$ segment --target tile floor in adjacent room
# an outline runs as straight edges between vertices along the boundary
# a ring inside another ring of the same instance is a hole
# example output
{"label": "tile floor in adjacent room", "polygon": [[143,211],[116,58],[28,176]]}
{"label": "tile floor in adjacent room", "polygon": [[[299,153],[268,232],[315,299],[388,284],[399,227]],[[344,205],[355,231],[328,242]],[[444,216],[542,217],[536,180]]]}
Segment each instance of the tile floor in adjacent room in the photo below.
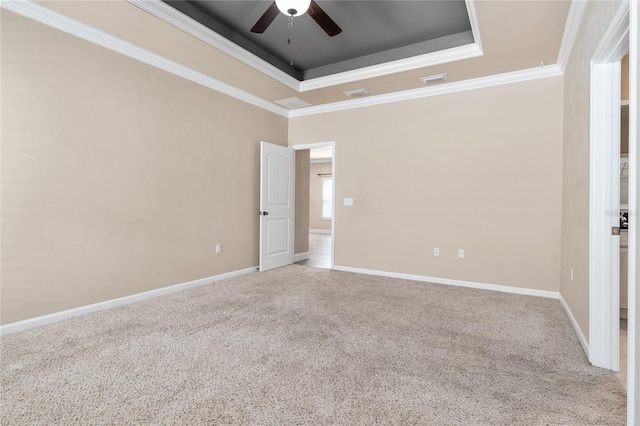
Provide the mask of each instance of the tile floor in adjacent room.
{"label": "tile floor in adjacent room", "polygon": [[331,268],[331,242],[332,236],[329,234],[323,234],[309,233],[309,250],[310,258],[303,261],[297,262],[297,264],[313,267],[322,268]]}

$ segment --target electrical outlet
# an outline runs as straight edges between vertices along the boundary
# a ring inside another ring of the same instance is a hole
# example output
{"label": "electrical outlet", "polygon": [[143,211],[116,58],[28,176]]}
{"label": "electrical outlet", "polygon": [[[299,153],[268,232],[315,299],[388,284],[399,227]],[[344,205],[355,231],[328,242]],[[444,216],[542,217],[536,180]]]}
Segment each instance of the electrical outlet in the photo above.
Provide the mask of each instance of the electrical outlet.
{"label": "electrical outlet", "polygon": [[221,252],[221,244],[216,244],[215,249],[216,254],[220,254]]}
{"label": "electrical outlet", "polygon": [[439,256],[440,252],[438,247],[437,247],[433,249],[433,255],[435,256]]}
{"label": "electrical outlet", "polygon": [[464,249],[458,249],[458,258],[464,258]]}

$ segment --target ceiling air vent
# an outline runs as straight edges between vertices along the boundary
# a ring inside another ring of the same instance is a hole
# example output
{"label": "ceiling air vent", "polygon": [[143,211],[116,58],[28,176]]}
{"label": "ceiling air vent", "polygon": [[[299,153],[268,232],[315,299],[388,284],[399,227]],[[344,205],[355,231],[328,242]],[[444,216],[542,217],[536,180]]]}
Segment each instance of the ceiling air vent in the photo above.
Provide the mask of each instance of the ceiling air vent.
{"label": "ceiling air vent", "polygon": [[290,110],[293,109],[301,108],[310,106],[313,105],[301,99],[296,97],[291,97],[293,98],[289,98],[275,101],[275,103],[286,108]]}
{"label": "ceiling air vent", "polygon": [[441,81],[447,80],[447,73],[441,73],[443,74],[438,74],[430,76],[420,78],[420,79],[424,84],[428,84],[436,82]]}
{"label": "ceiling air vent", "polygon": [[355,89],[357,90],[353,90],[342,92],[346,95],[350,97],[358,97],[363,96],[369,94],[369,92],[365,89]]}

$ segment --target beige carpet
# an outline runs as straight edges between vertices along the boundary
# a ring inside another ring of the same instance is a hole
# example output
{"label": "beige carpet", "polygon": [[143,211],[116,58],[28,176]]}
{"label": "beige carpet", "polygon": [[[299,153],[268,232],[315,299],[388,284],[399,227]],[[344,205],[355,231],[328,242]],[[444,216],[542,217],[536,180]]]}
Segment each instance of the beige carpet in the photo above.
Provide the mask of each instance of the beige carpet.
{"label": "beige carpet", "polygon": [[559,301],[554,300],[337,272],[295,265],[264,273],[252,274],[2,337],[2,424],[332,424],[527,425],[546,424],[625,424],[625,392],[613,373],[589,366]]}

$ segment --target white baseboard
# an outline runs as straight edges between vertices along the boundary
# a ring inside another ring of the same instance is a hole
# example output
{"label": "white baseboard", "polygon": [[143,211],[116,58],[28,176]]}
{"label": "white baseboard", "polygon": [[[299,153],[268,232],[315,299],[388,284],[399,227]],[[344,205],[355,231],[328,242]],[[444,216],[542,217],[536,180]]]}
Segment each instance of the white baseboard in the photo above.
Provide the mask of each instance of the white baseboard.
{"label": "white baseboard", "polygon": [[410,280],[463,287],[503,292],[509,293],[558,299],[563,307],[572,325],[582,347],[588,359],[589,357],[589,345],[571,310],[560,293],[558,292],[499,285],[464,281],[424,276],[365,269],[334,265],[333,270],[371,275]]}
{"label": "white baseboard", "polygon": [[500,285],[465,281],[409,274],[365,269],[334,265],[332,269],[339,271],[351,272],[372,275],[403,279],[447,285],[495,291],[548,298],[558,299],[560,295],[559,292],[541,290]]}
{"label": "white baseboard", "polygon": [[570,321],[579,340],[588,359],[589,359],[589,345],[580,327],[571,310],[561,294],[560,293],[559,299]]}
{"label": "white baseboard", "polygon": [[308,252],[302,252],[304,253],[299,253],[294,255],[294,263],[297,262],[306,260],[310,258],[310,253]]}
{"label": "white baseboard", "polygon": [[317,229],[309,229],[309,233],[312,234],[331,234],[331,230]]}
{"label": "white baseboard", "polygon": [[26,330],[35,327],[61,321],[66,319],[115,307],[143,300],[148,298],[155,297],[199,286],[205,285],[222,280],[255,272],[259,269],[256,267],[252,267],[244,269],[174,285],[169,286],[132,295],[97,303],[67,310],[29,319],[0,326],[0,336]]}
{"label": "white baseboard", "polygon": [[579,325],[567,303],[559,292],[548,291],[491,284],[464,281],[431,277],[416,275],[365,269],[334,265],[333,270],[357,273],[403,279],[440,284],[464,287],[526,295],[557,299],[559,300],[567,315],[572,325],[580,343],[588,359],[589,357],[589,345]]}

